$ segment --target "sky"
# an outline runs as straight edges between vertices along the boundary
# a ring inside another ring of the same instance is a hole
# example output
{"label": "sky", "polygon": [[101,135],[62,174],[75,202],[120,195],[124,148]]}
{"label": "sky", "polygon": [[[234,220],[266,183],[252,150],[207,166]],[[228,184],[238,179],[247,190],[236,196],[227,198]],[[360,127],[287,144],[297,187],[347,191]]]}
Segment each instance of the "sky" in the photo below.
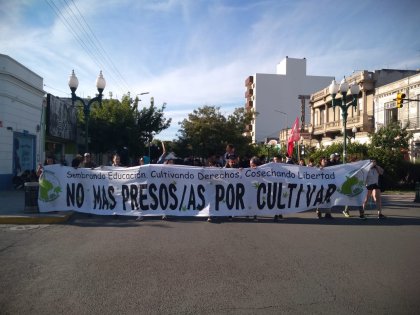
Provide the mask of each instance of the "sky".
{"label": "sky", "polygon": [[73,69],[80,81],[76,94],[82,97],[93,96],[97,93],[95,81],[101,70],[106,81],[105,97],[120,98],[129,91],[132,96],[146,92],[150,94],[140,96],[142,106],[148,106],[152,96],[158,108],[166,102],[165,117],[172,118],[172,126],[155,137],[161,140],[172,140],[177,138],[179,123],[195,110],[206,105],[220,107],[221,112],[227,115],[245,104],[245,78],[256,73],[275,73],[277,64],[286,57],[307,58],[307,75],[332,76],[339,80],[357,70],[400,69],[420,69],[420,0],[355,0],[351,1],[305,0],[81,0],[0,0],[0,53],[11,57],[43,78],[45,91],[59,97],[69,97],[68,77]]}

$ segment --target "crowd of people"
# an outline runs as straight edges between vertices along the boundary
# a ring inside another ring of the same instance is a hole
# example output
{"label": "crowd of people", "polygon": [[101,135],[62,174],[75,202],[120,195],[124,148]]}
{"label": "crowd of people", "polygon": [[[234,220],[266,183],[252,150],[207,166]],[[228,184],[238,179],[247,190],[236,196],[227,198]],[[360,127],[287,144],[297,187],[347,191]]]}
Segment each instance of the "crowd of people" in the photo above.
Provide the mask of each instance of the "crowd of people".
{"label": "crowd of people", "polygon": [[[234,145],[228,143],[224,155],[214,155],[208,158],[204,163],[199,159],[190,158],[182,159],[178,158],[173,152],[167,152],[164,142],[162,142],[162,153],[158,159],[154,162],[157,164],[176,164],[213,167],[226,168],[255,168],[270,161],[264,156],[254,156],[248,159],[242,159],[236,154]],[[382,213],[381,190],[379,184],[379,178],[384,172],[383,168],[378,165],[372,158],[371,163],[371,167],[367,174],[366,181],[367,195],[359,209],[359,219],[366,219],[364,212],[371,197],[376,204],[378,215],[376,216],[380,219],[387,218]],[[332,153],[329,158],[325,157],[321,157],[317,165],[313,159],[309,157],[307,165],[303,158],[296,162],[290,157],[274,156],[271,161],[275,163],[297,164],[299,166],[324,168],[340,164],[340,155],[336,153]],[[93,160],[90,153],[84,153],[84,156],[77,154],[70,165],[75,168],[96,168],[97,166]],[[121,156],[117,153],[113,153],[110,166],[118,167],[150,164],[152,162],[148,156],[140,156],[134,165],[124,165],[121,160]],[[43,166],[41,163],[35,171],[25,174],[27,181],[37,181],[43,170]],[[333,219],[330,208],[319,209],[318,207],[315,211],[317,218]],[[52,156],[47,156],[44,165],[57,164]],[[346,206],[342,213],[346,217],[350,217],[350,207]],[[281,214],[273,216],[274,222],[284,218]],[[24,184],[21,179],[15,186]],[[213,221],[213,217],[207,217],[209,222]],[[257,216],[253,216],[253,220],[258,221]],[[143,217],[139,216],[137,220],[143,220]],[[228,220],[233,220],[233,217],[229,217]],[[164,215],[162,219],[168,219]],[[324,216],[322,214],[323,210]]]}

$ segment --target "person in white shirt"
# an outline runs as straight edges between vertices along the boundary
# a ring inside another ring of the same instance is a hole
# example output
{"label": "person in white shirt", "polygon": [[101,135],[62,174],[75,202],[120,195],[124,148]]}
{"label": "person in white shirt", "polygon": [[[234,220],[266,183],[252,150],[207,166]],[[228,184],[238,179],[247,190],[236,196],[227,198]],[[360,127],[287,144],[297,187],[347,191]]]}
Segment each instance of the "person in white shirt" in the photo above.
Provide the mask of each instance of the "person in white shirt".
{"label": "person in white shirt", "polygon": [[382,167],[381,167],[376,164],[376,160],[371,159],[371,167],[367,173],[366,182],[365,182],[368,192],[363,203],[363,212],[361,212],[361,217],[364,216],[364,211],[367,203],[370,197],[372,196],[376,204],[378,213],[378,219],[387,218],[382,214],[381,191],[379,185],[379,175],[383,175],[384,171]]}

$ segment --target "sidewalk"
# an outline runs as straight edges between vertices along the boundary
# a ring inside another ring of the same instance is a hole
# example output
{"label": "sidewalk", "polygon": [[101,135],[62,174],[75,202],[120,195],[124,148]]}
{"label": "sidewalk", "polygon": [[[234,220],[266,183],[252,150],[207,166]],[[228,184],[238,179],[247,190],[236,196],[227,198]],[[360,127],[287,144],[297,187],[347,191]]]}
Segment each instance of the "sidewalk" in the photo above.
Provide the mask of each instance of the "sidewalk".
{"label": "sidewalk", "polygon": [[27,213],[24,211],[25,205],[25,192],[22,190],[9,190],[5,191],[0,191],[0,224],[50,224],[66,222],[69,219],[73,212],[65,212],[43,213],[36,212],[32,213]]}
{"label": "sidewalk", "polygon": [[[28,213],[24,212],[25,204],[25,192],[22,190],[8,190],[6,191],[0,191],[0,224],[50,224],[66,222],[74,212],[34,213]],[[382,197],[383,207],[386,211],[386,208],[416,208],[420,207],[420,203],[414,203],[415,196],[415,192],[404,192],[397,194],[388,194],[384,193]]]}

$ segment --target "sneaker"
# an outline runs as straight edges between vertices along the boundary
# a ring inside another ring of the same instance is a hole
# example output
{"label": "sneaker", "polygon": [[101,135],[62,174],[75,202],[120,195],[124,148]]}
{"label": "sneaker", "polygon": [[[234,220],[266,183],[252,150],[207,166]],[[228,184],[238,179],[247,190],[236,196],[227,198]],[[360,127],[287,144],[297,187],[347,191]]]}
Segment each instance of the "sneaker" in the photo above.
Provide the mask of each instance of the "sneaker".
{"label": "sneaker", "polygon": [[212,222],[212,218],[210,217],[208,217],[207,220],[207,222]]}
{"label": "sneaker", "polygon": [[379,214],[378,217],[378,219],[384,219],[387,217],[385,215],[381,214]]}
{"label": "sneaker", "polygon": [[233,221],[233,217],[231,216],[229,216],[228,219],[229,221]]}
{"label": "sneaker", "polygon": [[144,219],[144,217],[140,216],[139,215],[136,219],[136,221],[143,221]]}
{"label": "sneaker", "polygon": [[350,213],[348,211],[344,210],[342,212],[345,217],[348,218],[350,217]]}
{"label": "sneaker", "polygon": [[278,215],[278,217],[279,219],[283,219],[283,215],[279,214],[281,215]]}
{"label": "sneaker", "polygon": [[167,220],[167,216],[165,215],[163,215],[162,218],[162,220]]}
{"label": "sneaker", "polygon": [[364,214],[362,214],[358,217],[362,220],[366,220],[366,218]]}
{"label": "sneaker", "polygon": [[278,220],[278,215],[275,215],[273,219],[274,222],[277,222]]}
{"label": "sneaker", "polygon": [[320,211],[316,211],[316,212],[318,219],[321,219],[322,217],[322,213]]}
{"label": "sneaker", "polygon": [[333,219],[333,218],[331,214],[332,213],[326,213],[324,217],[324,218],[329,219]]}

